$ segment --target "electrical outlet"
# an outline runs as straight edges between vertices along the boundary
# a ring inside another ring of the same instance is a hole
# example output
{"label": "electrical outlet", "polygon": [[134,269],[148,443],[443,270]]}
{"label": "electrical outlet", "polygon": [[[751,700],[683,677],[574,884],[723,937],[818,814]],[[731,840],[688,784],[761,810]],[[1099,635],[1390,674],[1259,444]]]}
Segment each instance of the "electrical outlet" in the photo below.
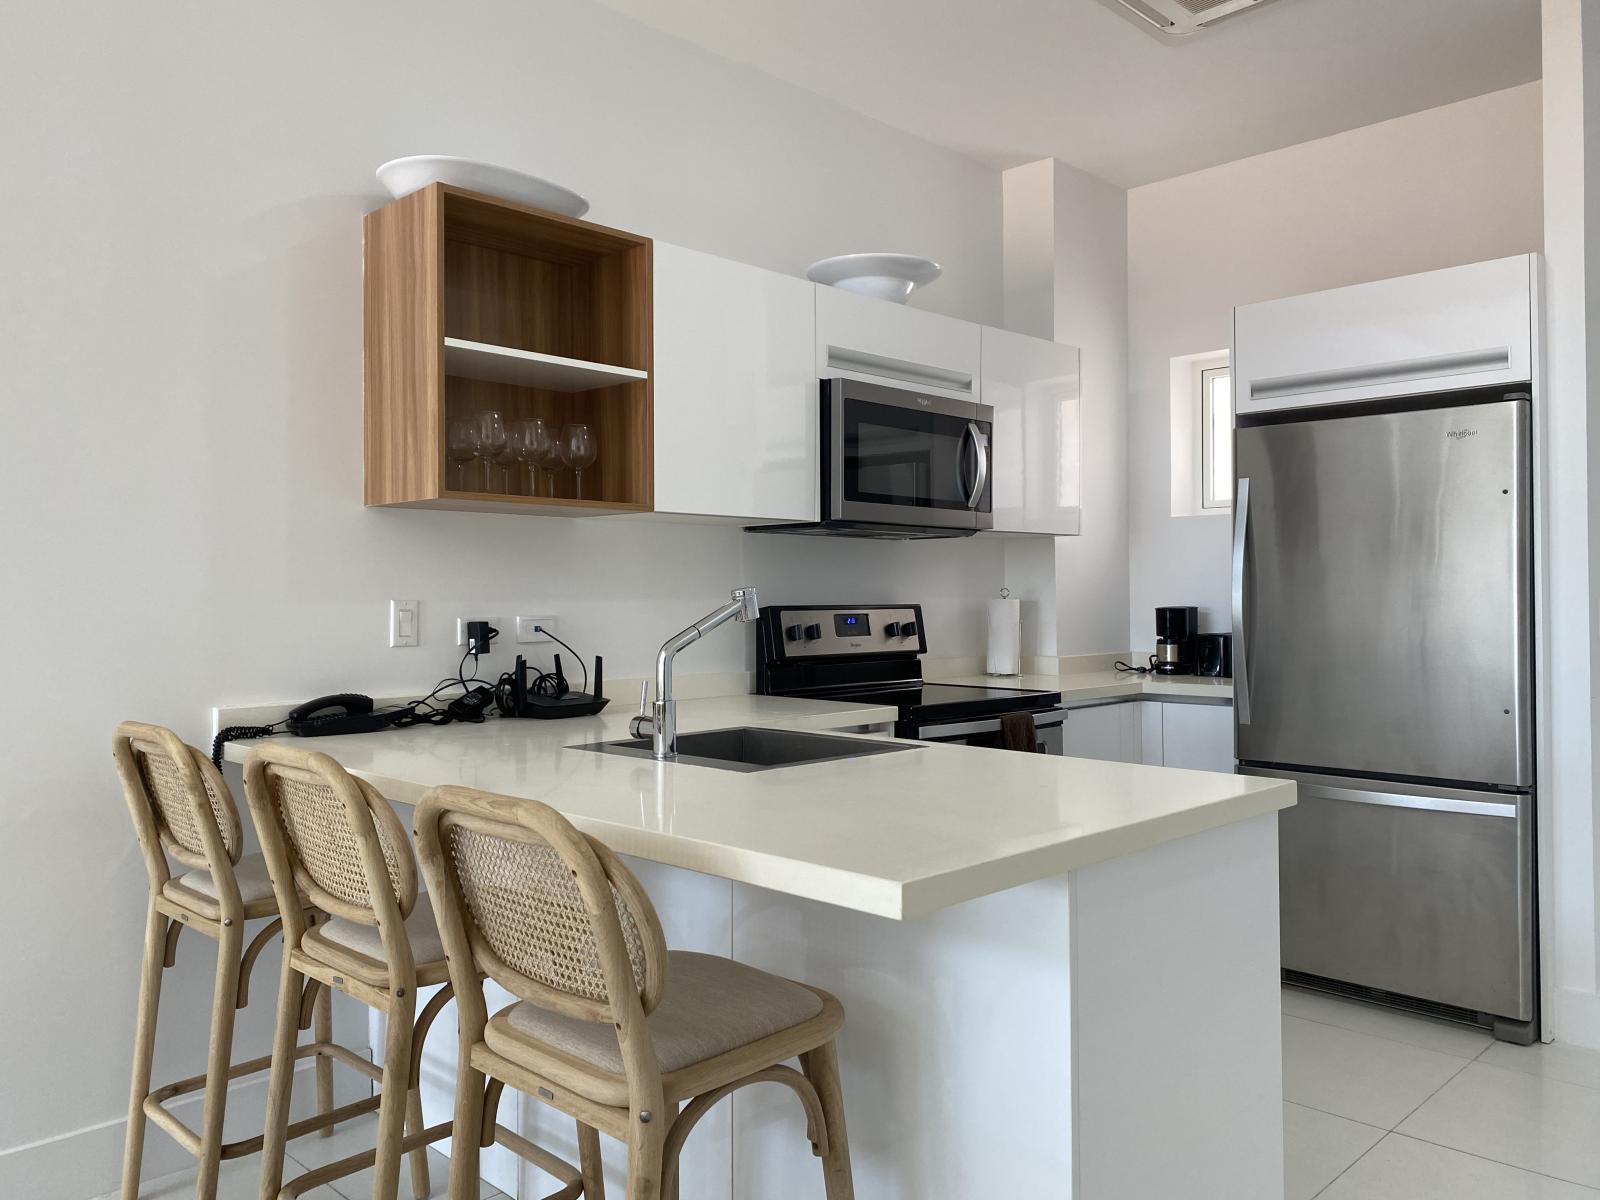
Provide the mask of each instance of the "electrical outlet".
{"label": "electrical outlet", "polygon": [[[556,633],[556,618],[549,616],[517,616],[516,621],[516,639],[519,644],[552,642],[553,638],[548,635]],[[540,629],[548,632],[539,632]]]}
{"label": "electrical outlet", "polygon": [[390,647],[416,647],[419,643],[419,605],[417,600],[392,600],[390,605],[389,642]]}
{"label": "electrical outlet", "polygon": [[[487,618],[472,618],[458,617],[456,623],[456,646],[464,650],[467,648],[471,634],[471,627],[478,624],[493,626],[494,620]],[[481,653],[487,653],[489,649],[485,648]]]}

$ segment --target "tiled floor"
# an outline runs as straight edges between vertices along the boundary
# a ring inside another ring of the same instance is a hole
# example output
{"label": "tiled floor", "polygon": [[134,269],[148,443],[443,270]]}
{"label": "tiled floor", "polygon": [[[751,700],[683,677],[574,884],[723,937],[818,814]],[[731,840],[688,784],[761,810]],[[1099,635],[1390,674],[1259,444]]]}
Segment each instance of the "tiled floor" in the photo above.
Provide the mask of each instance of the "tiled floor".
{"label": "tiled floor", "polygon": [[1523,1048],[1493,1042],[1487,1033],[1292,989],[1283,990],[1286,1200],[1600,1200],[1600,1053],[1554,1045]]}
{"label": "tiled floor", "polygon": [[[285,1181],[303,1172],[371,1148],[375,1141],[375,1116],[369,1116],[339,1127],[330,1138],[305,1137],[290,1144],[290,1160],[285,1169]],[[221,1165],[217,1200],[259,1200],[260,1159],[255,1155]],[[370,1170],[349,1176],[305,1194],[303,1200],[371,1200],[372,1178]],[[156,1180],[147,1180],[141,1190],[139,1200],[193,1200],[195,1172],[190,1170]],[[431,1192],[428,1200],[446,1200],[449,1164],[444,1156],[429,1150]],[[407,1200],[412,1196],[408,1163],[402,1167],[399,1195]],[[484,1183],[480,1200],[504,1200],[503,1193]],[[115,1200],[115,1193],[98,1200]]]}
{"label": "tiled floor", "polygon": [[[1600,1053],[1556,1045],[1522,1048],[1494,1042],[1487,1033],[1287,988],[1283,991],[1286,1175],[1286,1200],[1600,1200]],[[370,1147],[375,1139],[370,1117],[342,1127],[329,1139],[304,1138],[291,1144],[291,1175]],[[223,1166],[218,1200],[257,1200],[259,1159],[251,1157]],[[140,1200],[186,1200],[193,1195],[193,1171],[146,1183]],[[370,1171],[307,1194],[307,1200],[370,1200]],[[431,1151],[433,1198],[446,1196],[448,1161]],[[482,1200],[502,1200],[501,1193],[484,1184]],[[411,1196],[404,1175],[400,1194]]]}

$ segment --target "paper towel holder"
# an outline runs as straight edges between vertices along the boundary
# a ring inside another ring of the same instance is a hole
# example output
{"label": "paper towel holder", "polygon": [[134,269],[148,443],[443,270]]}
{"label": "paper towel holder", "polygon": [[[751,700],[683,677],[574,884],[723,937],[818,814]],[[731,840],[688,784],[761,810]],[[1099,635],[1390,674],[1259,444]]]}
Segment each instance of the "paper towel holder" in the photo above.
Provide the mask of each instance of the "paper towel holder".
{"label": "paper towel holder", "polygon": [[1020,647],[1020,600],[1012,599],[1009,588],[1002,587],[999,599],[988,601],[987,620],[987,633],[986,676],[1002,678],[1016,678],[1021,676]]}

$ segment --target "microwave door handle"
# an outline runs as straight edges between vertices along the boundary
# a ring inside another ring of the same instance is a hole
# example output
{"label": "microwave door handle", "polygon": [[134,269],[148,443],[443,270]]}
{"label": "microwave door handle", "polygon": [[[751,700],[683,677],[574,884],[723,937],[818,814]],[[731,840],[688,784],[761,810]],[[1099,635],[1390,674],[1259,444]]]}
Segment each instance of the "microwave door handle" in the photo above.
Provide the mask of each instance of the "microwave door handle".
{"label": "microwave door handle", "polygon": [[976,422],[969,421],[967,427],[967,435],[971,438],[976,460],[976,472],[975,481],[967,500],[967,508],[976,509],[981,501],[988,480],[989,470],[989,442]]}

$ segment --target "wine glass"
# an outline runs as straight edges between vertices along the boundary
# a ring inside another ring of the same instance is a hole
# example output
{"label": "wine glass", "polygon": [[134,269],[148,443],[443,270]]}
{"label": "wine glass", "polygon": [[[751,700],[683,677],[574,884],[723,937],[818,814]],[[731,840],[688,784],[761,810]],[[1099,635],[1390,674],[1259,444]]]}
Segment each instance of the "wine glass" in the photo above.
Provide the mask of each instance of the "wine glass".
{"label": "wine glass", "polygon": [[555,471],[563,462],[560,443],[550,423],[541,418],[531,418],[535,431],[531,451],[531,460],[535,468],[535,480],[540,469],[545,473],[546,481],[544,494],[551,497],[555,495]]}
{"label": "wine glass", "polygon": [[478,414],[478,431],[479,437],[478,456],[483,462],[484,492],[493,491],[493,466],[506,445],[507,437],[505,424],[500,413],[492,409]]}
{"label": "wine glass", "polygon": [[447,458],[455,466],[457,490],[467,491],[467,464],[477,457],[479,444],[477,423],[474,417],[455,417],[449,422],[447,436]]}
{"label": "wine glass", "polygon": [[[497,463],[501,466],[503,485],[501,490],[506,494],[514,494],[520,490],[522,474],[520,466],[520,460],[523,453],[524,437],[523,422],[514,420],[507,423],[505,447],[496,456]],[[513,467],[516,467],[517,483],[513,485]]]}
{"label": "wine glass", "polygon": [[576,423],[566,425],[562,431],[560,442],[562,460],[575,471],[575,498],[583,498],[583,470],[593,464],[598,454],[597,442],[592,428],[587,424]]}
{"label": "wine glass", "polygon": [[516,459],[519,465],[518,478],[518,494],[538,495],[536,457],[540,439],[543,435],[543,423],[537,418],[526,418],[515,423],[513,427],[516,444]]}

